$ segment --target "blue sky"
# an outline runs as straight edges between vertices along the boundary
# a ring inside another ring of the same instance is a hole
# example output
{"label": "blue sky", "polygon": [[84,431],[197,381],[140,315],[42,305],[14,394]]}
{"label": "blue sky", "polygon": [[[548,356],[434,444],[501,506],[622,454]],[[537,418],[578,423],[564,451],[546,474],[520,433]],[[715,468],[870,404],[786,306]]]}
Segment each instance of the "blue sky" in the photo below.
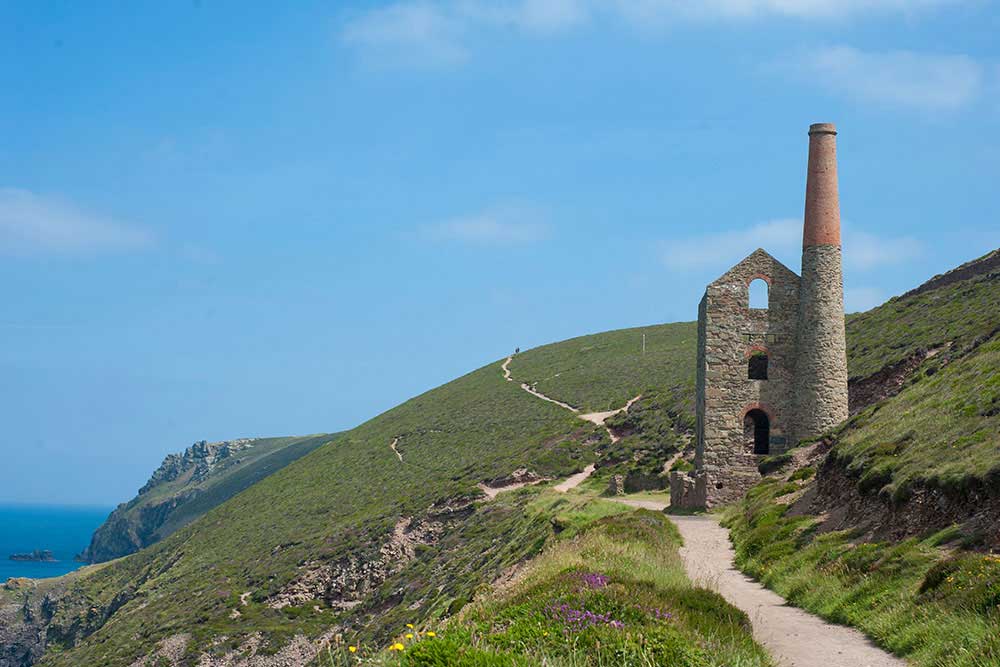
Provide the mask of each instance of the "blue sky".
{"label": "blue sky", "polygon": [[808,124],[823,121],[838,124],[848,310],[867,309],[939,272],[999,246],[997,179],[1000,167],[1000,11],[985,0],[572,0],[243,3],[205,0],[193,3],[0,3],[0,412],[3,477],[0,502],[113,503],[130,498],[165,454],[201,439],[312,433],[349,428],[426,389],[522,348],[590,332],[694,318],[702,286],[760,245],[798,271]]}

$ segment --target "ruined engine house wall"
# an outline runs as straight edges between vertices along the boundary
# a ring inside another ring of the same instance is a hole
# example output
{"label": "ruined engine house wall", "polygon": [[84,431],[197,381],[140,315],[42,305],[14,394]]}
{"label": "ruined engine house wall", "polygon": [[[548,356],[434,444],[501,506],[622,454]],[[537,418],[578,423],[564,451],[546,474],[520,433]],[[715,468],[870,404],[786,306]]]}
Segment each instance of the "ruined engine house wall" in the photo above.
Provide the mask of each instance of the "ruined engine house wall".
{"label": "ruined engine house wall", "polygon": [[[782,454],[801,440],[817,436],[848,418],[848,395],[835,126],[825,123],[810,125],[801,278],[760,248],[708,286],[699,307],[697,374],[697,444],[694,475],[671,473],[671,504],[681,508],[705,508],[738,500],[759,478],[757,466],[761,456]],[[769,284],[767,308],[749,308],[749,285],[758,278]],[[762,370],[763,358],[751,360],[754,355],[766,356],[766,374]]]}
{"label": "ruined engine house wall", "polygon": [[[766,413],[769,424],[768,454],[784,453],[795,436],[792,427],[795,420],[794,374],[796,358],[799,277],[763,250],[758,250],[707,287],[699,312],[698,431],[696,470],[705,474],[706,505],[714,505],[738,499],[759,477],[753,437],[745,431],[744,420],[749,411],[757,409]],[[758,277],[768,283],[768,308],[749,308],[749,284]],[[749,359],[754,352],[767,354],[767,379],[749,379]]]}

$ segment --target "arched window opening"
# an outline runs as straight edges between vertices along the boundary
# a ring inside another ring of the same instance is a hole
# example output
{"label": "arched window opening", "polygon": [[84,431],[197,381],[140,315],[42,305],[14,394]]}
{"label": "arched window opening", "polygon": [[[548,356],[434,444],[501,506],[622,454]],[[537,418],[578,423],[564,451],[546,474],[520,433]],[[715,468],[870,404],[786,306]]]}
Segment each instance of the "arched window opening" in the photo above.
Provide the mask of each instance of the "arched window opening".
{"label": "arched window opening", "polygon": [[767,309],[769,306],[769,287],[767,282],[761,278],[757,278],[750,283],[748,288],[749,296],[748,295],[750,309]]}
{"label": "arched window opening", "polygon": [[753,352],[748,359],[748,379],[755,380],[768,380],[768,356],[766,352],[757,350]]}
{"label": "arched window opening", "polygon": [[758,409],[753,409],[748,412],[744,418],[744,435],[748,448],[752,446],[754,454],[761,455],[765,455],[769,453],[770,428],[768,415],[762,410]]}

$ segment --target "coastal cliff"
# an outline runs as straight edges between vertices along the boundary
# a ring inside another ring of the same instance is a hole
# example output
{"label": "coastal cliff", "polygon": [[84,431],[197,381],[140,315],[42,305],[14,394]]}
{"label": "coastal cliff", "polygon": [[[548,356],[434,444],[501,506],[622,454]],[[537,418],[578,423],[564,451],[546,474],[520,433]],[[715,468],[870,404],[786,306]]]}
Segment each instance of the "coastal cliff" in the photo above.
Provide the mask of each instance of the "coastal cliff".
{"label": "coastal cliff", "polygon": [[88,547],[78,556],[78,560],[90,563],[99,563],[133,553],[162,539],[241,491],[330,440],[331,436],[323,434],[304,437],[243,439],[215,442],[198,441],[182,452],[168,455],[133,499],[119,505],[95,532]]}

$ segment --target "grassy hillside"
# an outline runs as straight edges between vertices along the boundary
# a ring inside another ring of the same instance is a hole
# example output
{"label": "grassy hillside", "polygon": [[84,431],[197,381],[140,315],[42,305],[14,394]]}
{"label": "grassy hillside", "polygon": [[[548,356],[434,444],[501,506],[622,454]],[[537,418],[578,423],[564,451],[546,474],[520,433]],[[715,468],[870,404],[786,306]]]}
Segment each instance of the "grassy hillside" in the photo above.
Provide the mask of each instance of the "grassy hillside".
{"label": "grassy hillside", "polygon": [[337,434],[321,434],[312,436],[264,439],[255,448],[262,445],[268,448],[255,458],[241,461],[240,465],[234,466],[210,481],[198,487],[198,492],[193,497],[176,507],[158,534],[158,539],[162,539],[233,496],[325,444],[335,441]]}
{"label": "grassy hillside", "polygon": [[205,475],[195,478],[191,466],[172,479],[158,479],[157,475],[165,474],[170,465],[179,466],[180,454],[169,457],[135,498],[119,506],[95,532],[82,558],[89,562],[102,562],[133,553],[162,539],[233,496],[334,438],[329,433],[303,437],[263,438],[246,441],[248,445],[229,457],[214,461]]}
{"label": "grassy hillside", "polygon": [[[1000,545],[1000,278],[993,253],[850,321],[851,375],[870,374],[922,350],[937,349],[937,355],[917,358],[897,392],[867,408],[825,438],[829,454],[796,471],[792,466],[755,487],[728,515],[740,567],[795,603],[834,621],[857,626],[887,648],[918,665],[929,667],[983,667],[1000,664],[1000,558],[989,550]],[[810,479],[816,466],[819,478]]]}
{"label": "grassy hillside", "polygon": [[1000,663],[1000,556],[962,550],[956,539],[960,532],[950,529],[927,536],[894,543],[862,542],[851,530],[823,533],[819,517],[798,515],[788,511],[802,483],[769,480],[753,488],[741,505],[731,510],[727,520],[736,547],[738,567],[792,602],[837,623],[858,627],[884,647],[921,667],[994,667]]}
{"label": "grassy hillside", "polygon": [[835,435],[838,443],[833,455],[858,477],[861,490],[887,493],[898,501],[905,500],[915,485],[929,485],[958,491],[979,484],[996,484],[1000,489],[1000,337],[994,336],[976,349],[942,366],[932,360],[918,371],[899,395],[860,414]]}
{"label": "grassy hillside", "polygon": [[978,487],[1000,487],[1000,271],[995,270],[992,254],[963,266],[955,280],[945,280],[950,274],[934,279],[924,287],[855,318],[850,322],[849,359],[854,373],[877,370],[877,364],[890,365],[920,349],[938,349],[938,353],[924,359],[907,375],[898,394],[865,409],[831,435],[836,444],[831,455],[858,481],[860,492],[882,494],[902,503],[915,487],[926,486],[961,492]]}
{"label": "grassy hillside", "polygon": [[980,337],[1000,330],[1000,292],[997,285],[1000,273],[995,267],[997,251],[967,264],[953,272],[954,283],[949,281],[949,273],[929,281],[924,288],[890,300],[881,306],[863,313],[847,317],[849,374],[851,378],[862,378],[900,361],[919,350],[926,350],[948,346],[962,350]]}
{"label": "grassy hillside", "polygon": [[576,538],[557,541],[507,585],[484,596],[446,626],[401,627],[394,643],[399,652],[387,651],[346,638],[321,656],[321,667],[339,667],[357,663],[358,658],[382,665],[473,667],[524,665],[626,666],[669,665],[677,667],[770,666],[766,653],[752,640],[748,616],[726,603],[718,594],[693,587],[684,574],[677,551],[681,539],[670,521],[661,514],[645,511],[632,512],[605,502],[616,515],[595,520],[599,500],[571,510],[571,522],[580,526]]}
{"label": "grassy hillside", "polygon": [[[584,336],[540,347],[517,356],[509,367],[516,380],[534,385],[540,392],[588,412],[604,411],[621,407],[633,397],[652,388],[669,392],[671,401],[677,410],[694,413],[694,377],[697,336],[696,322],[687,322],[628,329]],[[646,350],[643,354],[643,333],[646,338]],[[692,306],[692,315],[696,314],[696,307]]]}
{"label": "grassy hillside", "polygon": [[[280,652],[297,635],[316,636],[332,625],[361,629],[370,639],[384,636],[404,618],[433,618],[458,609],[478,584],[539,550],[552,529],[548,519],[528,515],[501,502],[473,504],[477,483],[525,467],[543,476],[563,477],[595,461],[600,443],[608,441],[604,430],[574,417],[570,412],[529,395],[515,383],[504,381],[497,362],[405,403],[325,445],[247,489],[154,546],[77,580],[70,598],[56,611],[52,643],[43,665],[129,665],[170,636],[190,635],[186,655],[236,650],[257,633],[262,633],[266,652]],[[662,381],[662,369],[651,355],[633,366],[633,381],[644,387]],[[616,380],[609,382],[604,403],[615,403],[622,387]],[[561,353],[571,359],[579,352],[575,345],[566,345]],[[524,353],[517,361],[530,361],[534,353]],[[223,644],[212,643],[220,634],[228,638]],[[402,462],[390,447],[395,440]],[[601,402],[598,386],[590,394]]]}
{"label": "grassy hillside", "polygon": [[[651,467],[684,441],[679,435],[690,426],[693,398],[695,328],[689,323],[595,334],[519,354],[509,366],[517,382],[503,381],[499,361],[415,398],[324,445],[241,492],[149,549],[76,576],[53,611],[46,665],[132,665],[143,656],[181,655],[176,664],[195,664],[200,655],[226,656],[274,654],[277,661],[301,662],[303,641],[335,631],[379,644],[393,638],[406,623],[427,624],[459,612],[480,585],[540,551],[566,521],[515,494],[484,502],[476,484],[523,468],[557,479],[595,463]],[[947,479],[953,459],[967,456],[978,461],[963,472],[988,479],[997,453],[989,374],[995,366],[995,346],[981,340],[996,313],[996,277],[975,271],[850,319],[848,329],[852,375],[868,375],[925,347],[942,347],[904,382],[901,394],[866,410],[837,435],[836,456],[848,456],[860,480],[877,468],[883,486],[905,479]],[[584,411],[618,408],[642,392],[634,411],[613,421],[624,437],[613,448],[605,431],[519,389],[521,380]],[[955,300],[976,298],[976,309],[956,308]]]}

